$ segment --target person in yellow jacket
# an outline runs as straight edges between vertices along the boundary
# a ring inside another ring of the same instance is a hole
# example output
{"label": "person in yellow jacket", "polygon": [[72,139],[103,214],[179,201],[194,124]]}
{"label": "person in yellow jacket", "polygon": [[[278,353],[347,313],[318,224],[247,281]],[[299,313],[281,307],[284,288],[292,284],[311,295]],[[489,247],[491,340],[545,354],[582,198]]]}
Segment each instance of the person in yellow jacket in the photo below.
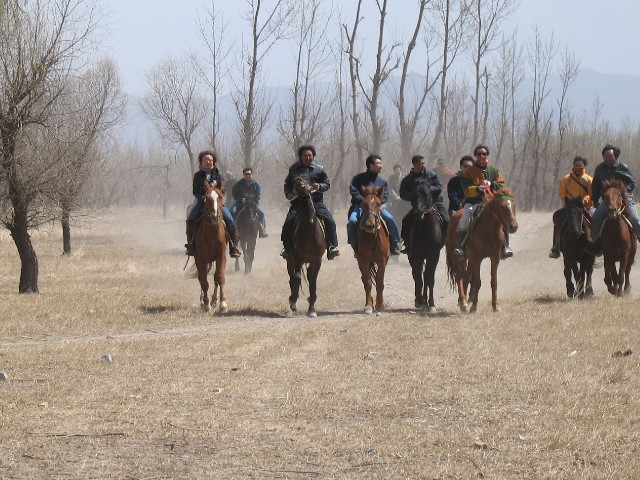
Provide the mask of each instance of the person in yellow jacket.
{"label": "person in yellow jacket", "polygon": [[553,245],[549,253],[549,257],[556,259],[560,257],[558,241],[560,229],[568,211],[567,208],[569,204],[581,203],[587,214],[592,206],[592,186],[593,178],[589,175],[585,173],[586,166],[588,162],[584,157],[576,156],[573,161],[571,172],[563,177],[559,183],[558,188],[558,195],[564,206],[553,214]]}

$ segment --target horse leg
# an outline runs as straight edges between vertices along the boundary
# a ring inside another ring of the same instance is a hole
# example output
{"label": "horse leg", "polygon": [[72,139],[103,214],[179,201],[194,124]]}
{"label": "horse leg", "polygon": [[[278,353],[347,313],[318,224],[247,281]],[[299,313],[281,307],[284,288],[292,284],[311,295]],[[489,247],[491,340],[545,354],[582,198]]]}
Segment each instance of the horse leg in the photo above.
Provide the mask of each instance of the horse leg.
{"label": "horse leg", "polygon": [[257,237],[253,236],[247,240],[246,244],[245,257],[245,275],[251,272],[255,256],[256,238]]}
{"label": "horse leg", "polygon": [[412,275],[414,280],[415,289],[414,290],[415,299],[414,304],[416,308],[424,308],[426,303],[423,293],[424,285],[423,273],[424,269],[424,261],[415,257],[414,256],[411,260]]}
{"label": "horse leg", "polygon": [[384,279],[387,260],[385,259],[378,265],[378,269],[376,273],[376,311],[380,312],[384,310],[385,308],[383,296],[384,288]]}
{"label": "horse leg", "polygon": [[197,260],[196,265],[198,273],[198,277],[201,288],[201,308],[208,313],[211,309],[208,295],[209,283],[207,277],[208,271],[206,262]]}
{"label": "horse leg", "polygon": [[435,273],[437,265],[439,258],[439,250],[432,258],[427,258],[424,279],[425,286],[424,293],[424,298],[427,299],[427,313],[435,313],[436,311],[434,296],[435,277]]}
{"label": "horse leg", "polygon": [[235,269],[234,269],[237,273],[240,269],[240,265],[239,263],[240,259],[241,258],[237,257],[235,259]]}
{"label": "horse leg", "polygon": [[297,310],[296,304],[299,296],[299,289],[301,285],[301,267],[296,261],[291,258],[287,258],[287,268],[290,280],[289,282],[291,294],[290,295],[289,300],[290,312],[296,312]]}
{"label": "horse leg", "polygon": [[221,254],[216,263],[216,269],[214,274],[214,278],[216,289],[219,287],[219,313],[223,314],[228,312],[228,308],[226,294],[225,281],[226,254]]}
{"label": "horse leg", "polygon": [[501,309],[498,303],[497,294],[498,282],[498,278],[497,274],[498,268],[500,261],[500,256],[498,255],[491,258],[491,279],[492,301],[492,307],[494,312],[500,311]]}
{"label": "horse leg", "polygon": [[454,267],[456,270],[456,281],[458,292],[458,306],[462,312],[469,312],[467,293],[467,290],[470,279],[470,272],[467,263],[465,267],[464,260],[454,260]]}
{"label": "horse leg", "polygon": [[308,300],[309,304],[308,313],[307,311],[308,316],[313,318],[318,317],[315,308],[315,303],[317,299],[317,293],[316,295],[317,285],[317,280],[321,264],[321,256],[320,259],[310,263],[307,269],[307,275],[309,287],[309,295]]}
{"label": "horse leg", "polygon": [[571,262],[565,255],[564,258],[564,275],[566,284],[566,288],[567,296],[571,298],[575,297],[576,293],[572,277],[573,271],[572,267]]}
{"label": "horse leg", "polygon": [[589,261],[585,267],[585,281],[584,294],[583,298],[593,297],[592,279],[593,267],[593,263]]}
{"label": "horse leg", "polygon": [[371,291],[372,291],[372,281],[371,274],[369,266],[369,262],[363,258],[358,258],[358,264],[361,274],[361,278],[363,285],[365,293],[365,299],[364,314],[373,314],[373,303]]}
{"label": "horse leg", "polygon": [[[627,258],[627,264],[625,270],[625,283],[624,290],[625,294],[629,294],[631,292],[630,275],[631,268],[632,264],[631,258]],[[635,237],[632,237],[634,242],[635,241]]]}
{"label": "horse leg", "polygon": [[615,270],[615,264],[609,258],[605,257],[604,262],[605,275],[604,276],[604,282],[610,294],[615,294],[615,291],[613,283],[612,272],[612,266]]}
{"label": "horse leg", "polygon": [[478,299],[479,291],[481,286],[480,267],[479,263],[476,265],[474,264],[472,269],[470,264],[468,268],[471,270],[469,300],[471,303],[470,309],[470,313],[475,313],[477,310]]}
{"label": "horse leg", "polygon": [[575,261],[573,273],[575,278],[576,284],[576,291],[575,296],[581,299],[584,298],[585,290],[585,284],[586,276],[585,267],[582,262]]}

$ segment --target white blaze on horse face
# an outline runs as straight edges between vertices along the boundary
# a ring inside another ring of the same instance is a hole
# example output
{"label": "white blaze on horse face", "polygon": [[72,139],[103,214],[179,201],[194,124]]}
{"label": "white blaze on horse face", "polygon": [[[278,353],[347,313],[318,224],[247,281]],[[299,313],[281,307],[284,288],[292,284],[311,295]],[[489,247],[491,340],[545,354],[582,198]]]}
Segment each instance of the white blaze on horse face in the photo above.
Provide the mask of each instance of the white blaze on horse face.
{"label": "white blaze on horse face", "polygon": [[217,212],[218,208],[217,201],[218,203],[218,199],[219,195],[218,194],[215,190],[211,192],[211,197],[213,201],[213,208],[214,212]]}

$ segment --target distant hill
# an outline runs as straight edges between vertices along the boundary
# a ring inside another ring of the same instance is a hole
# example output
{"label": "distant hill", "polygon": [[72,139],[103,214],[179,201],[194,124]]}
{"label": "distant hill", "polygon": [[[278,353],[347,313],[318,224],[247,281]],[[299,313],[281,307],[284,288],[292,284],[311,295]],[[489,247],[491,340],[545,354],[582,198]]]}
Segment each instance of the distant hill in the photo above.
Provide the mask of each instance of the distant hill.
{"label": "distant hill", "polygon": [[[633,125],[640,126],[640,77],[617,74],[604,74],[588,69],[581,69],[569,92],[570,109],[577,116],[585,115],[590,119],[597,99],[601,105],[601,119],[608,119],[613,128],[619,128],[624,120],[630,120]],[[138,97],[129,96],[128,103],[126,124],[123,128],[123,134],[126,139],[143,145],[156,140],[154,127],[140,109]],[[275,100],[274,113],[287,106],[289,98],[289,86],[273,86],[267,88],[268,95]],[[224,129],[229,133],[235,121],[235,112],[229,95],[223,99],[221,116]],[[561,83],[558,74],[552,74],[548,85],[552,90],[547,104],[549,108],[557,108],[556,99],[561,89]],[[521,93],[523,100],[531,89],[531,80],[526,80],[521,87]],[[267,134],[276,135],[277,112],[270,123],[271,127]],[[422,77],[413,74],[411,81],[420,82]],[[332,87],[328,85],[328,91],[333,92]],[[399,81],[393,77],[391,81]]]}

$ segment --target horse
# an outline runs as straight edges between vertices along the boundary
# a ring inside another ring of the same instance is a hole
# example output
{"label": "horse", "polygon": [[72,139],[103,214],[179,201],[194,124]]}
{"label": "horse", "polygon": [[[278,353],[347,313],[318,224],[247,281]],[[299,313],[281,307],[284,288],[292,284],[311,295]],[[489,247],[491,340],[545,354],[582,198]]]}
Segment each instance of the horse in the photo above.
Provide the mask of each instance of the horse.
{"label": "horse", "polygon": [[317,216],[314,204],[311,195],[311,187],[307,177],[295,177],[293,180],[294,190],[301,204],[301,208],[296,218],[293,237],[294,249],[287,258],[287,267],[291,294],[289,298],[289,304],[291,312],[297,312],[296,304],[299,296],[304,266],[306,265],[306,276],[309,288],[309,295],[308,299],[309,307],[307,313],[309,317],[318,317],[315,309],[317,280],[326,246],[323,227],[320,220]]}
{"label": "horse", "polygon": [[[460,258],[453,252],[457,247],[457,229],[462,213],[462,209],[453,215],[449,224],[446,245],[446,252],[448,276],[452,286],[457,287],[458,293],[458,305],[462,312],[469,311],[473,313],[477,311],[478,295],[481,284],[480,267],[484,258],[491,258],[491,273],[492,307],[494,311],[498,311],[499,307],[497,299],[497,272],[501,257],[501,252],[505,239],[503,231],[503,226],[510,233],[516,233],[518,226],[516,215],[516,203],[510,190],[505,187],[497,191],[485,190],[485,198],[482,210],[477,217],[466,241],[465,258]],[[468,300],[472,302],[471,308],[468,305]],[[469,289],[469,295],[467,299],[467,289]]]}
{"label": "horse", "polygon": [[[631,225],[624,212],[629,209],[625,184],[618,180],[611,180],[603,182],[603,201],[607,216],[602,226],[600,236],[603,255],[605,272],[604,281],[610,293],[620,297],[629,292],[631,287],[629,278],[631,268],[634,262],[636,251],[636,239]],[[616,262],[619,262],[619,270],[616,269]]]}
{"label": "horse", "polygon": [[568,201],[564,213],[565,219],[560,223],[559,238],[559,248],[563,256],[567,296],[571,298],[577,297],[581,299],[593,296],[592,281],[592,275],[596,256],[583,251],[591,240],[591,233],[589,220],[585,216],[582,200],[578,201]]}
{"label": "horse", "polygon": [[440,256],[440,252],[444,245],[444,234],[440,217],[427,184],[419,183],[416,190],[416,197],[415,206],[412,210],[413,217],[411,230],[409,260],[415,285],[415,308],[426,308],[428,313],[435,313],[436,309],[434,299],[435,273]]}
{"label": "horse", "polygon": [[[235,218],[239,236],[241,250],[242,250],[245,268],[244,273],[247,274],[251,272],[255,254],[256,241],[259,231],[259,221],[256,208],[259,199],[254,195],[247,195],[241,207],[236,211]],[[235,262],[235,271],[239,271],[240,267],[239,263],[240,259],[236,257]]]}
{"label": "horse", "polygon": [[383,224],[381,215],[382,207],[382,197],[384,193],[384,187],[361,187],[363,199],[361,205],[361,218],[359,224],[357,237],[358,245],[358,254],[357,259],[365,292],[365,303],[364,312],[371,315],[374,309],[372,295],[372,285],[375,284],[376,290],[376,297],[375,310],[379,312],[385,309],[383,298],[385,269],[390,255],[390,243],[388,230]]}
{"label": "horse", "polygon": [[[197,226],[194,238],[195,249],[193,254],[195,265],[191,268],[190,277],[199,279],[201,290],[201,308],[209,313],[212,308],[219,307],[219,313],[227,313],[228,309],[225,288],[226,246],[227,240],[222,212],[224,188],[217,188],[205,180],[205,201],[202,218]],[[208,295],[209,284],[207,277],[215,262],[214,283],[214,290],[210,301]],[[218,302],[218,288],[219,290],[219,305]]]}

